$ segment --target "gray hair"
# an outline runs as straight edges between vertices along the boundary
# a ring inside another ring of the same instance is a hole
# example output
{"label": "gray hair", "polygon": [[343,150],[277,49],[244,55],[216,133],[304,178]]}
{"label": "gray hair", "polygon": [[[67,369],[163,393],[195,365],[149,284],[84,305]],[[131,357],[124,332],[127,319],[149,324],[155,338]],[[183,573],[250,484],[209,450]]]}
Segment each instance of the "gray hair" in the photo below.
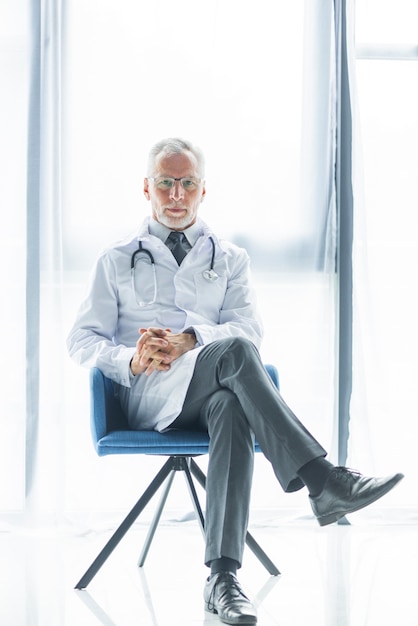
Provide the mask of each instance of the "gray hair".
{"label": "gray hair", "polygon": [[178,154],[188,150],[194,155],[197,160],[198,165],[199,175],[203,178],[205,174],[205,162],[203,152],[189,141],[178,138],[167,138],[157,142],[151,149],[148,158],[148,165],[147,172],[149,177],[154,174],[155,161],[160,153],[163,152],[166,154]]}

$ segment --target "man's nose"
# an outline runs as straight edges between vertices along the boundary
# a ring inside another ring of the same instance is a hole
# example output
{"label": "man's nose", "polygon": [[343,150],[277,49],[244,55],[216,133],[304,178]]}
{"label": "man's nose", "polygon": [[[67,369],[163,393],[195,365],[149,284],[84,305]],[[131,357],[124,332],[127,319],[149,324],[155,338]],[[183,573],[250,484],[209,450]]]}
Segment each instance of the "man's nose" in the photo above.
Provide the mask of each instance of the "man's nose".
{"label": "man's nose", "polygon": [[174,200],[178,200],[184,197],[184,190],[182,186],[180,181],[174,181],[174,183],[170,191],[170,197]]}

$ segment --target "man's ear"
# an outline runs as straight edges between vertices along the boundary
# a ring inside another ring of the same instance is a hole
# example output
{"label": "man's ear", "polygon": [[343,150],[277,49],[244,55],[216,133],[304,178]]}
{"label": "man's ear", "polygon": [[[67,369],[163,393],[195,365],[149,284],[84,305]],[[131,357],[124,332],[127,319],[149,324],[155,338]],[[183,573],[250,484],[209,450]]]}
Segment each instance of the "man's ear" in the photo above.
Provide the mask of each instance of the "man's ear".
{"label": "man's ear", "polygon": [[144,181],[144,186],[143,191],[145,196],[147,200],[150,200],[149,187],[149,183],[148,178],[145,178]]}
{"label": "man's ear", "polygon": [[201,198],[200,202],[203,202],[204,199],[206,194],[206,189],[204,184],[201,196]]}

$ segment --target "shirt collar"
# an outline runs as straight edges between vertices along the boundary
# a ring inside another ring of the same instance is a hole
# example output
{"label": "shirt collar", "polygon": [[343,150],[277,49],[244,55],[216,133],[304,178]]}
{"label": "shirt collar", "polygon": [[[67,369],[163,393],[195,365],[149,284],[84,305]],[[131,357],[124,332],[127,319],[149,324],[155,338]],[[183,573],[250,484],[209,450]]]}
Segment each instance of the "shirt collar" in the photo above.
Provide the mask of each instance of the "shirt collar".
{"label": "shirt collar", "polygon": [[[159,238],[165,243],[169,235],[172,231],[168,228],[151,217],[149,221],[149,230],[150,234]],[[203,233],[203,229],[201,224],[198,219],[194,224],[182,231],[185,235],[189,243],[193,247],[197,240]]]}

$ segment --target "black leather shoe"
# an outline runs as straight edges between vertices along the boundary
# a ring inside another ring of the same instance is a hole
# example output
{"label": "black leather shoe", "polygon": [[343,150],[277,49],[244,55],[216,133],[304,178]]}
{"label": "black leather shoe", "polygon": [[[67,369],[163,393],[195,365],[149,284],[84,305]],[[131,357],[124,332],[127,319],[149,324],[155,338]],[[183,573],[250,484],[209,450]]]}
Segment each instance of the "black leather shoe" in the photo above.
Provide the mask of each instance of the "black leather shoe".
{"label": "black leather shoe", "polygon": [[250,601],[244,593],[235,575],[231,572],[220,572],[207,579],[204,591],[205,609],[212,613],[218,614],[221,621],[227,624],[255,624],[257,620],[256,610]]}
{"label": "black leather shoe", "polygon": [[366,477],[355,471],[342,467],[336,467],[331,470],[321,493],[316,496],[310,496],[311,507],[321,527],[337,521],[346,515],[367,506],[389,492],[404,476],[400,473],[384,478]]}

